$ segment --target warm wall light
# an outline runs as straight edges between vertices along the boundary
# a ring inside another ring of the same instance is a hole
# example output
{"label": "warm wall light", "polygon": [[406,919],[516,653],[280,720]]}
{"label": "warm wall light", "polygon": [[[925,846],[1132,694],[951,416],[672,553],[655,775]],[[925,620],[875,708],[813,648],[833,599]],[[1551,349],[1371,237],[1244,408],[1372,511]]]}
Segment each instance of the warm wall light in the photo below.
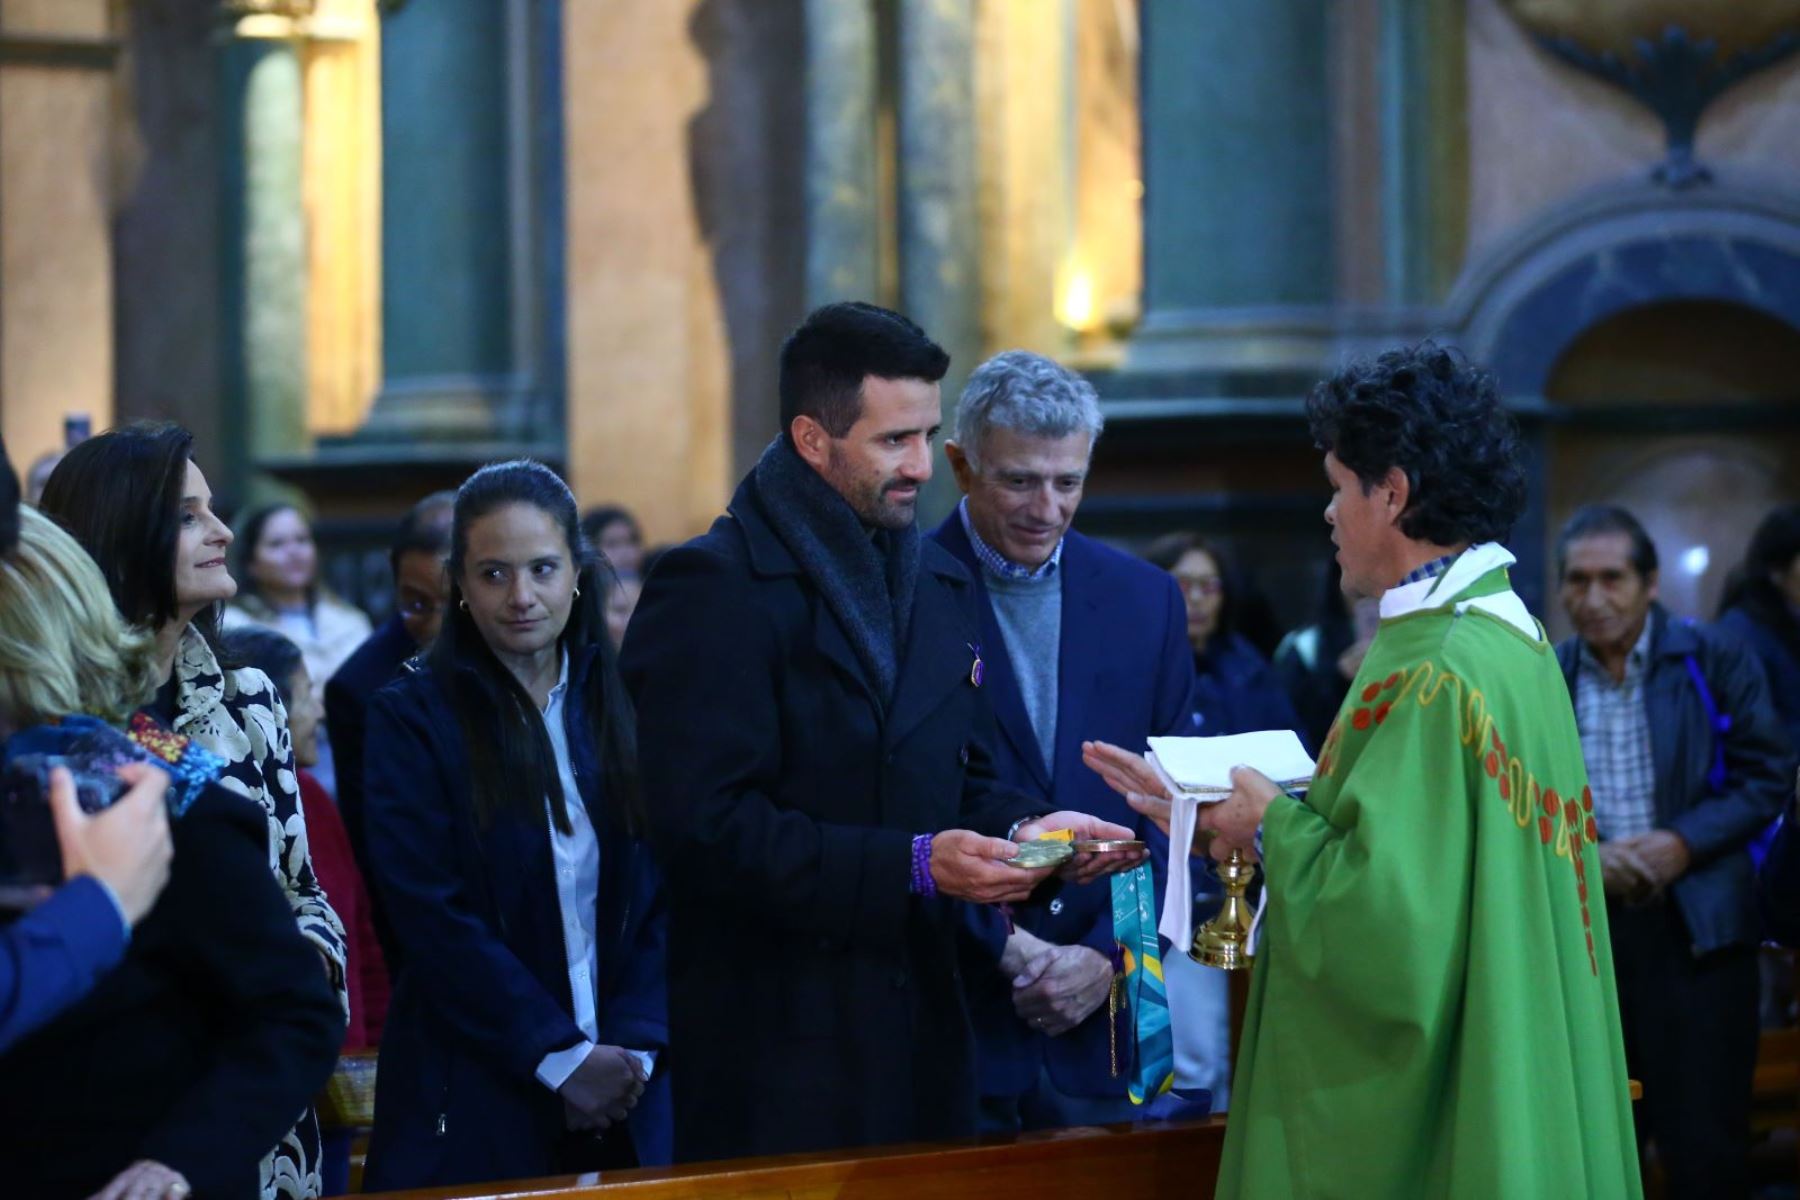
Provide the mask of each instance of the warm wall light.
{"label": "warm wall light", "polygon": [[1056,316],[1060,324],[1078,332],[1090,332],[1098,326],[1099,317],[1092,274],[1080,265],[1065,269],[1056,300]]}

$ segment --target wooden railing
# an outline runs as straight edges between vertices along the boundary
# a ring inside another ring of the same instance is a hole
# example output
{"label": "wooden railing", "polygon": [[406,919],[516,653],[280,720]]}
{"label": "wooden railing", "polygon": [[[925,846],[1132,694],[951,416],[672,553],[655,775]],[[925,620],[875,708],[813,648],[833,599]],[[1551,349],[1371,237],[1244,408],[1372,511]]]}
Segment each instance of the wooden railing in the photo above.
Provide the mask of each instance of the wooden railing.
{"label": "wooden railing", "polygon": [[880,1148],[818,1156],[790,1156],[605,1173],[598,1183],[575,1176],[453,1188],[379,1193],[390,1200],[520,1200],[527,1197],[554,1197],[558,1200],[778,1200],[817,1200],[840,1197],[858,1200],[947,1200],[954,1197],[977,1197],[981,1200],[1042,1200],[1048,1196],[1180,1196],[1187,1200],[1212,1197],[1219,1169],[1225,1124],[1218,1116],[1197,1121],[1068,1129],[1008,1139]]}

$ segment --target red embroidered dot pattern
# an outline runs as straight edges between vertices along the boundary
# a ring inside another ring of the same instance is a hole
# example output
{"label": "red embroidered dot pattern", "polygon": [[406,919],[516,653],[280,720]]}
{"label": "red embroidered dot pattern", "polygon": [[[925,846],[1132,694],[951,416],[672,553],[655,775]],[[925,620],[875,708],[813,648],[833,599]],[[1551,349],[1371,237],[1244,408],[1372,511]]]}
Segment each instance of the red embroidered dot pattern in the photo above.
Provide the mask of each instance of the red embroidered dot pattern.
{"label": "red embroidered dot pattern", "polygon": [[[1540,788],[1534,776],[1522,771],[1529,784],[1529,811],[1542,805],[1542,813],[1537,820],[1539,840],[1544,847],[1554,845],[1559,820],[1568,837],[1568,856],[1573,866],[1590,969],[1597,977],[1598,969],[1585,874],[1584,845],[1598,843],[1597,828],[1592,815],[1592,789],[1584,786],[1579,802],[1573,797],[1565,799],[1553,788]],[[1392,698],[1375,705],[1377,699],[1400,684],[1407,672],[1395,672],[1379,683],[1368,683],[1359,694],[1360,704],[1351,713],[1349,725],[1360,733],[1385,722],[1392,709]],[[1515,761],[1511,759],[1497,726],[1490,726],[1490,747],[1484,751],[1478,742],[1471,749],[1488,778],[1495,780],[1500,798],[1511,804],[1514,786],[1512,780]],[[1341,740],[1341,720],[1333,723],[1315,766],[1316,777],[1322,778],[1330,774],[1337,761]]]}

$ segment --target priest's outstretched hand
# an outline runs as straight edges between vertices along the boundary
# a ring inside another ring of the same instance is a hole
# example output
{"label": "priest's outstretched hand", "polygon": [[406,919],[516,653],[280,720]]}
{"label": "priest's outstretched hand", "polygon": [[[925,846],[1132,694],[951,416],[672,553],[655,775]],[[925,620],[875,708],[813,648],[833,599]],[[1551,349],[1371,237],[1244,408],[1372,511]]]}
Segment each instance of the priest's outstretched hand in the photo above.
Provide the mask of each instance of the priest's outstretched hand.
{"label": "priest's outstretched hand", "polygon": [[[1207,853],[1217,859],[1235,849],[1254,859],[1254,836],[1269,802],[1281,792],[1277,785],[1255,769],[1240,766],[1233,770],[1233,791],[1226,800],[1200,807],[1191,853]],[[1092,741],[1083,743],[1083,762],[1098,774],[1138,812],[1150,818],[1164,832],[1169,833],[1172,803],[1165,784],[1143,756],[1108,743]]]}

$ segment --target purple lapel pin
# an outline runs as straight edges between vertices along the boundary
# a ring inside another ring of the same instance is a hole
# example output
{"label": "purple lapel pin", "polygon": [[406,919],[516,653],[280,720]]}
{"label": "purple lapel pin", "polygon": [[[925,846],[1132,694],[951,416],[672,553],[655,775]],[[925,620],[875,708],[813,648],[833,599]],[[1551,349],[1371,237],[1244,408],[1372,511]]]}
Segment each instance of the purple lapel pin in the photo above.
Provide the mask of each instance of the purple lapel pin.
{"label": "purple lapel pin", "polygon": [[983,685],[985,674],[985,666],[978,643],[969,643],[968,645],[973,655],[973,660],[969,676],[971,684],[978,688]]}

